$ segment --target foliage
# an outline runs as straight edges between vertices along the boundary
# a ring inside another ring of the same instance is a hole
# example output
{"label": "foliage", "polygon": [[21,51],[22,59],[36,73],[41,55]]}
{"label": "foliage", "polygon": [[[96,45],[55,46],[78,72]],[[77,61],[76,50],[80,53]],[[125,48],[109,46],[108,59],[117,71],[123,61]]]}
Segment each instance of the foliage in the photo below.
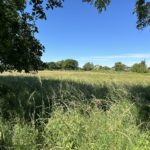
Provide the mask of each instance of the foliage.
{"label": "foliage", "polygon": [[39,66],[41,66],[42,63],[40,59],[41,55],[44,50],[44,46],[34,37],[34,33],[38,31],[36,27],[33,23],[34,19],[30,14],[24,11],[26,7],[26,1],[22,0],[23,1],[13,0],[3,0],[1,1],[0,2],[0,17],[1,15],[0,22],[0,64],[4,65],[3,69],[1,66],[1,71],[9,69],[5,66],[9,65],[13,67],[12,68],[17,70],[20,71],[24,69],[27,72],[31,70],[37,70]]}
{"label": "foliage", "polygon": [[106,70],[111,70],[111,68],[107,66],[103,66],[103,68],[101,69]]}
{"label": "foliage", "polygon": [[[124,64],[120,62],[116,62],[114,66],[114,67],[111,68],[107,66],[95,65],[93,63],[89,62],[85,63],[82,68],[79,68],[78,63],[78,61],[71,59],[65,59],[67,60],[63,60],[55,62],[49,62],[44,64],[43,62],[43,67],[41,67],[41,70],[47,69],[50,70],[76,70],[80,71],[78,70],[91,71],[100,71],[98,72],[105,71],[109,71],[107,70],[111,71],[115,70],[116,71],[131,71],[141,73],[148,73],[149,71],[148,67],[147,66],[145,61],[142,61],[142,62],[138,64],[139,63],[134,64],[132,67],[128,67]],[[11,66],[7,66],[8,68],[12,68]],[[0,66],[1,67],[3,67],[3,65]]]}
{"label": "foliage", "polygon": [[[137,28],[140,29],[144,28],[145,27],[150,25],[150,2],[145,0],[136,0],[135,9],[134,11],[137,15]],[[33,7],[33,14],[40,18],[46,18],[45,11],[44,13],[45,8],[43,8],[43,0],[37,1],[31,0],[30,3]],[[101,11],[106,10],[107,6],[110,4],[111,0],[83,0],[81,1],[89,3],[97,8],[99,12],[103,12]],[[65,0],[46,0],[45,5],[46,3],[46,9],[52,8],[50,9],[52,9],[56,7],[62,7],[63,5],[63,1]]]}
{"label": "foliage", "polygon": [[137,19],[138,17],[137,24],[137,28],[139,29],[143,29],[145,27],[150,25],[150,2],[145,0],[137,0],[135,8],[135,12],[137,13]]}
{"label": "foliage", "polygon": [[57,63],[53,62],[48,62],[47,65],[46,69],[50,70],[54,70],[58,69],[58,67]]}
{"label": "foliage", "polygon": [[83,65],[83,70],[88,71],[90,71],[94,69],[94,67],[93,63],[88,62]]}
{"label": "foliage", "polygon": [[[108,103],[112,101],[113,102],[116,100],[120,100],[123,98],[136,102],[140,109],[139,117],[145,122],[149,116],[149,101],[150,95],[149,91],[150,89],[149,85],[150,81],[149,75],[142,74],[137,74],[128,72],[124,73],[108,72],[90,72],[56,71],[51,72],[45,71],[37,75],[32,75],[21,74],[21,76],[11,76],[11,72],[9,76],[0,76],[0,107],[1,115],[5,118],[9,118],[13,117],[17,115],[23,118],[29,119],[31,116],[35,118],[39,116],[42,112],[44,116],[48,113],[46,112],[50,112],[55,108],[55,104],[64,106],[65,109],[67,106],[72,106],[79,102],[91,103],[93,99],[108,101]],[[102,103],[104,104],[104,109],[107,109],[106,103]],[[43,77],[39,80],[39,75]]]}
{"label": "foliage", "polygon": [[136,150],[142,150],[140,149],[145,150],[150,150],[150,139],[149,141],[150,137],[150,133],[148,131],[147,134],[143,134],[142,133],[141,138],[138,139],[138,144],[135,149]]}
{"label": "foliage", "polygon": [[148,71],[148,69],[145,61],[141,61],[141,63],[137,64],[139,63],[134,64],[131,68],[131,69],[133,72],[142,73],[147,73]]}
{"label": "foliage", "polygon": [[150,79],[148,74],[138,74],[129,72],[121,73],[114,72],[110,73],[98,72],[54,71],[42,71],[37,75],[13,73],[7,73],[0,75],[0,149],[34,149],[61,149],[65,150],[72,149],[91,149],[96,150],[100,149],[109,150],[115,149],[148,150],[150,145],[149,141],[150,135],[149,129],[150,115],[149,99],[150,97],[150,85],[149,87]]}
{"label": "foliage", "polygon": [[[112,106],[110,110],[106,112],[93,108],[87,106],[83,106],[83,108],[76,109],[73,111],[71,110],[65,113],[61,109],[57,109],[53,114],[51,119],[49,119],[48,123],[45,129],[45,139],[48,149],[59,147],[63,149],[89,149],[87,150],[96,149],[134,149],[138,143],[138,139],[142,139],[138,127],[134,124],[136,124],[136,108],[131,104],[125,101],[124,102],[120,102]],[[148,147],[144,142],[141,148]],[[144,135],[148,135],[148,133]],[[64,137],[63,139],[60,137]]]}
{"label": "foliage", "polygon": [[75,60],[71,59],[67,59],[63,61],[62,62],[62,69],[69,70],[74,70],[78,69],[78,62]]}
{"label": "foliage", "polygon": [[16,149],[28,149],[30,146],[30,149],[36,149],[36,139],[38,134],[38,130],[36,130],[34,126],[32,124],[30,125],[25,124],[27,123],[23,124],[22,125],[23,121],[20,123],[18,123],[14,125],[12,131],[13,129],[12,140],[12,144],[15,148]]}
{"label": "foliage", "polygon": [[65,70],[77,70],[78,68],[78,61],[71,59],[65,59],[67,60],[63,60],[56,62],[49,62],[47,63],[47,67],[46,68],[50,70],[56,70],[60,69]]}
{"label": "foliage", "polygon": [[125,68],[126,66],[120,62],[116,62],[114,67],[115,69],[115,71],[125,71]]}
{"label": "foliage", "polygon": [[[98,109],[96,105],[92,107],[88,105],[83,105],[80,102],[80,106],[77,106],[66,111],[61,107],[57,107],[57,109],[52,113],[50,118],[39,118],[39,120],[34,120],[28,123],[23,120],[14,120],[12,117],[11,123],[6,122],[1,119],[0,126],[0,130],[1,136],[0,141],[1,145],[1,149],[29,149],[35,150],[38,149],[59,149],[66,150],[77,149],[97,150],[101,149],[108,150],[116,149],[120,150],[124,149],[131,150],[148,150],[150,145],[149,140],[149,131],[144,132],[139,129],[136,123],[137,111],[136,106],[126,100],[114,104],[106,113],[100,109]],[[35,122],[38,121],[40,125],[38,127]]]}
{"label": "foliage", "polygon": [[[35,23],[37,19],[46,19],[45,9],[53,9],[57,7],[62,7],[62,4],[64,0],[45,0],[47,1],[41,0],[37,1],[33,0],[30,0],[29,3],[31,7],[32,11],[27,11],[26,6],[29,4],[26,0],[4,0],[0,1],[0,14],[1,18],[0,23],[0,42],[1,40],[0,47],[0,63],[2,67],[0,67],[1,71],[7,70],[10,69],[6,66],[11,66],[15,71],[15,69],[19,71],[25,70],[25,72],[29,72],[31,70],[38,70],[38,68],[42,66],[42,63],[40,59],[44,50],[44,46],[34,37],[35,33],[38,33],[38,29]],[[98,0],[94,2],[94,4],[100,11],[107,6],[103,3]],[[67,64],[66,61],[63,67],[68,69],[72,68],[75,69],[75,65],[77,66],[77,63],[73,65],[74,66],[68,66],[68,62]],[[89,2],[91,1],[84,0],[84,2]]]}
{"label": "foliage", "polygon": [[[146,0],[136,0],[135,8],[134,13],[136,13],[137,17],[137,27],[138,29],[142,29],[145,28],[145,27],[150,25],[150,2]],[[84,0],[82,1],[89,2],[93,5],[96,6],[97,9],[101,12],[103,9],[106,10],[106,8],[110,3],[111,0]]]}
{"label": "foliage", "polygon": [[103,67],[99,65],[94,65],[94,70],[98,71],[102,69]]}

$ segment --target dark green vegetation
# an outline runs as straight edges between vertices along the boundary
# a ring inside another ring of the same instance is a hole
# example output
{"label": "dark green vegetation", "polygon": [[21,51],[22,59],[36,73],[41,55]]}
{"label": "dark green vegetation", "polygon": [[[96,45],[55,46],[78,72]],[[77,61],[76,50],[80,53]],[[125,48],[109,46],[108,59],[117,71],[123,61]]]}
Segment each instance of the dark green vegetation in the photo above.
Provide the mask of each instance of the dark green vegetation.
{"label": "dark green vegetation", "polygon": [[78,65],[78,61],[71,59],[68,59],[64,60],[56,62],[50,62],[46,63],[46,68],[44,69],[53,70],[57,70],[61,69],[66,70],[77,70],[79,66]]}
{"label": "dark green vegetation", "polygon": [[88,62],[84,64],[83,69],[83,70],[88,71],[94,70],[94,64],[89,62]]}
{"label": "dark green vegetation", "polygon": [[[2,72],[5,70],[11,70],[11,69],[20,71],[25,70],[27,73],[31,70],[36,70],[40,69],[43,65],[41,58],[42,54],[44,50],[44,46],[36,39],[34,35],[39,32],[35,22],[39,19],[46,19],[45,9],[53,9],[57,7],[62,7],[64,0],[32,0],[28,1],[24,0],[1,0],[0,3],[0,59],[0,71]],[[143,0],[137,0],[135,8],[135,11],[137,14],[138,19],[137,24],[137,28],[142,29],[150,24],[150,2]],[[84,2],[90,3],[96,7],[100,12],[107,7],[111,0],[81,0]],[[29,1],[32,11],[28,12],[26,8]]]}
{"label": "dark green vegetation", "polygon": [[132,66],[131,70],[134,72],[143,73],[147,73],[148,71],[147,66],[145,62],[145,61],[140,62],[142,63],[137,63]]}
{"label": "dark green vegetation", "polygon": [[115,69],[115,71],[125,71],[126,67],[125,65],[120,62],[116,62],[114,67]]}
{"label": "dark green vegetation", "polygon": [[[149,137],[150,139],[150,134],[149,130],[150,126],[150,88],[149,84],[136,83],[136,81],[132,83],[124,82],[122,79],[122,83],[118,82],[92,82],[87,79],[87,81],[78,81],[67,79],[57,79],[55,73],[51,73],[54,78],[41,78],[34,76],[5,76],[7,75],[0,76],[0,120],[1,118],[0,127],[0,141],[1,149],[34,149],[32,150],[41,149],[47,150],[50,149],[56,149],[69,150],[67,149],[96,150],[100,149],[107,150],[117,149],[120,150],[124,149],[139,150],[148,150],[150,146]],[[80,77],[74,74],[80,79],[82,73],[79,73]],[[64,76],[66,76],[68,72],[64,72]],[[87,78],[91,76],[89,71]]]}
{"label": "dark green vegetation", "polygon": [[32,16],[27,12],[25,12],[26,4],[26,0],[1,0],[0,3],[0,55],[0,71],[2,71],[10,69],[15,69],[19,71],[23,70],[23,69],[27,72],[31,70],[37,70],[42,64],[42,63],[40,59],[44,50],[44,46],[33,36],[37,32],[37,28],[34,23],[34,17]]}
{"label": "dark green vegetation", "polygon": [[96,65],[92,64],[94,63],[89,62],[85,63],[81,69],[78,65],[78,61],[71,59],[65,59],[67,60],[63,60],[56,62],[49,62],[44,64],[46,65],[42,67],[43,71],[44,69],[49,70],[78,70],[91,71],[114,70],[118,72],[125,71],[130,71],[140,73],[147,73],[149,72],[149,68],[147,66],[145,61],[142,61],[139,63],[134,64],[130,67],[127,66],[121,62],[116,62],[112,68],[106,66]]}

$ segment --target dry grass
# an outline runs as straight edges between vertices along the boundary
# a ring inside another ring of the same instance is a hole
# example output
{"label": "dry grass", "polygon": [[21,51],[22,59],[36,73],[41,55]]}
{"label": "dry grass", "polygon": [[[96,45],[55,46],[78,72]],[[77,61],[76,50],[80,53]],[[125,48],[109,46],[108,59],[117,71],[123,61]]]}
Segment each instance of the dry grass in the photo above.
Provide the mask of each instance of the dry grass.
{"label": "dry grass", "polygon": [[80,82],[84,82],[93,84],[101,82],[114,82],[134,84],[149,84],[150,82],[150,74],[148,73],[144,74],[129,72],[116,72],[112,71],[98,72],[93,72],[75,71],[40,71],[36,74],[29,73],[29,74],[13,72],[13,73],[6,72],[0,75],[11,76],[35,76],[39,77],[43,79],[48,79],[65,80],[71,80]]}

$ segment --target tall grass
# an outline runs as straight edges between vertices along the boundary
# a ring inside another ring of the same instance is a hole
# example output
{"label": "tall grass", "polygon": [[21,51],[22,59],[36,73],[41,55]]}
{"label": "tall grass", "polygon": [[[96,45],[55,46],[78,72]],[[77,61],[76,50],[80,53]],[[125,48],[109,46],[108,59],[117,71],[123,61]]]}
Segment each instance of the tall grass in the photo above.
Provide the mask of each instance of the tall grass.
{"label": "tall grass", "polygon": [[69,150],[73,149],[80,150],[120,150],[124,149],[129,150],[148,150],[150,146],[150,142],[149,140],[150,136],[150,132],[148,130],[143,132],[139,128],[136,121],[137,119],[138,111],[136,107],[133,103],[129,103],[126,99],[124,101],[113,104],[111,108],[106,112],[96,107],[91,107],[87,105],[79,106],[73,109],[66,111],[61,107],[59,107],[52,113],[50,118],[47,118],[46,123],[43,118],[39,118],[40,124],[39,128],[36,130],[36,125],[35,119],[28,123],[23,120],[13,120],[13,122],[7,122],[1,121],[0,127],[1,139],[0,137],[1,148],[6,149],[30,149],[34,150],[39,149],[50,150],[48,149],[59,150]]}
{"label": "tall grass", "polygon": [[[15,149],[19,150],[26,149],[31,149],[58,150],[56,149],[69,150],[73,149],[90,150],[120,150],[124,149],[139,150],[148,150],[150,146],[150,134],[149,130],[150,126],[150,95],[149,76],[139,74],[126,74],[125,80],[123,80],[125,75],[121,73],[118,74],[114,73],[104,73],[102,81],[97,77],[102,74],[87,72],[89,73],[75,72],[40,72],[38,76],[19,74],[13,76],[4,74],[0,76],[0,149]],[[133,78],[133,75],[135,76],[133,81],[129,81]]]}

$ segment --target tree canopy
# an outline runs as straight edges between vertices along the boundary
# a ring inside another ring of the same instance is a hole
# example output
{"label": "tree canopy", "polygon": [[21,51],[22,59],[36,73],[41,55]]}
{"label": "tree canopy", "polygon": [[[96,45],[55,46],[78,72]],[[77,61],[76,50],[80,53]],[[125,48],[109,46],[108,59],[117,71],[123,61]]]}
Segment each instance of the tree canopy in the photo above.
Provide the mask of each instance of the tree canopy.
{"label": "tree canopy", "polygon": [[116,72],[117,71],[125,71],[126,65],[121,62],[116,62],[114,66]]}
{"label": "tree canopy", "polygon": [[[30,1],[22,0],[1,0],[0,3],[0,59],[0,71],[6,70],[10,68],[15,70],[15,69],[19,71],[24,70],[28,72],[31,70],[37,70],[42,64],[41,57],[44,50],[44,46],[40,42],[39,40],[35,38],[35,33],[38,33],[38,29],[36,25],[36,20],[41,19],[46,19],[46,15],[45,10],[48,9],[53,9],[57,7],[63,7],[64,0],[28,0]],[[150,24],[150,2],[143,0],[137,0],[135,5],[135,9],[134,11],[137,15],[137,28],[142,29]],[[81,0],[94,6],[101,12],[106,9],[110,2],[110,0]],[[26,10],[27,5],[31,5],[32,12]]]}
{"label": "tree canopy", "polygon": [[94,69],[94,64],[90,62],[88,62],[83,65],[83,70],[88,71],[90,71]]}
{"label": "tree canopy", "polygon": [[11,66],[14,69],[20,71],[24,69],[27,73],[30,70],[37,70],[38,68],[42,63],[40,59],[44,50],[44,46],[36,39],[34,35],[37,31],[37,27],[34,23],[34,17],[29,14],[29,13],[25,12],[26,2],[25,0],[3,0],[1,1],[0,2],[0,51],[0,66],[3,66],[0,71],[2,71],[11,68],[7,66]]}
{"label": "tree canopy", "polygon": [[78,68],[78,61],[71,59],[65,59],[67,60],[63,60],[56,62],[48,62],[47,65],[46,69],[53,70],[61,69],[62,70],[77,70]]}
{"label": "tree canopy", "polygon": [[148,71],[148,69],[145,61],[142,61],[139,63],[134,64],[131,68],[131,71],[139,73],[147,73]]}
{"label": "tree canopy", "polygon": [[[144,28],[145,27],[150,25],[150,1],[148,0],[136,0],[135,7],[133,11],[133,12],[137,14],[137,28],[140,29]],[[30,3],[33,7],[32,11],[33,10],[32,14],[38,18],[42,18],[46,19],[45,8],[48,9],[53,9],[57,7],[63,7],[63,4],[64,0],[37,0],[39,1],[34,0],[30,0]],[[107,6],[110,4],[111,0],[82,0],[82,2],[85,2],[90,4],[97,8],[99,12],[103,12],[101,11],[106,10]],[[44,8],[43,3],[45,3],[45,7]],[[25,0],[21,0],[23,1]]]}

